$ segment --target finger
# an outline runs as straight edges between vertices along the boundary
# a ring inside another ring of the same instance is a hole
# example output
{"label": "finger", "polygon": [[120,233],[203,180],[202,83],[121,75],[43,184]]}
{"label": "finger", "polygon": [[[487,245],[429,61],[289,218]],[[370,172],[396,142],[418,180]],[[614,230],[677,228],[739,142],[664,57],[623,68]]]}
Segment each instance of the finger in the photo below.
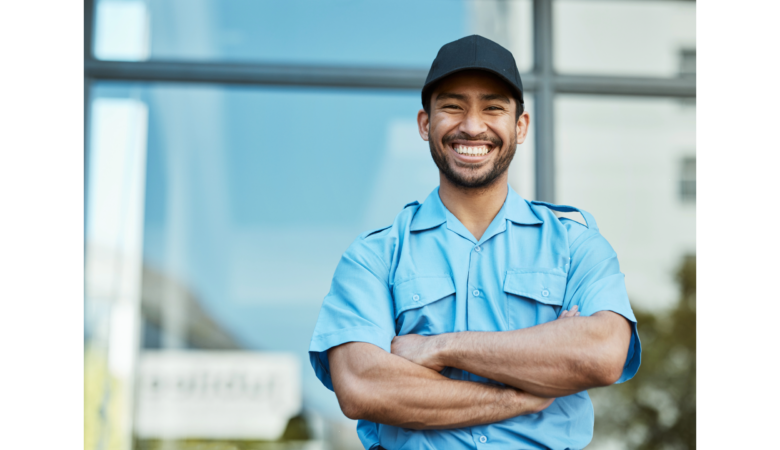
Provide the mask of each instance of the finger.
{"label": "finger", "polygon": [[559,318],[566,318],[568,314],[568,310],[563,310],[560,315]]}
{"label": "finger", "polygon": [[578,309],[578,305],[574,305],[571,309],[572,313],[576,312]]}

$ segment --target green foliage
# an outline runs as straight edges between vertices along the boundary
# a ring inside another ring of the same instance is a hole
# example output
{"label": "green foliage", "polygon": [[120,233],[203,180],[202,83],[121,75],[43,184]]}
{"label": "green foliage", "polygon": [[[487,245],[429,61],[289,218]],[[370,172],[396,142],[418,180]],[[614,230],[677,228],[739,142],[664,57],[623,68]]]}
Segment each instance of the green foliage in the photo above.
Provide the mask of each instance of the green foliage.
{"label": "green foliage", "polygon": [[687,256],[677,272],[677,279],[680,289],[680,298],[672,310],[659,314],[636,311],[638,330],[643,349],[641,367],[633,379],[625,383],[591,391],[596,416],[594,442],[617,441],[627,448],[636,450],[665,449],[695,449],[696,433],[696,258]]}
{"label": "green foliage", "polygon": [[277,441],[243,440],[228,440],[190,439],[170,440],[148,439],[136,439],[134,447],[135,450],[303,450],[311,438],[305,416],[299,414],[290,420],[281,438]]}

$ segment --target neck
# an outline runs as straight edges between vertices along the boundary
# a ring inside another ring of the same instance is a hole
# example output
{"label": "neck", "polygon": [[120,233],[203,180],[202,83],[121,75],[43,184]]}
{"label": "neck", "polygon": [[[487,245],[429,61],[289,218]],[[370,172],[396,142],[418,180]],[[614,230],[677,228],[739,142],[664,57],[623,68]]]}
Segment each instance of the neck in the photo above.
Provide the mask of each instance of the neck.
{"label": "neck", "polygon": [[453,184],[440,172],[440,180],[439,197],[444,205],[472,234],[478,240],[480,239],[505,202],[508,191],[508,176],[506,172],[500,176],[490,185],[478,188],[468,188]]}

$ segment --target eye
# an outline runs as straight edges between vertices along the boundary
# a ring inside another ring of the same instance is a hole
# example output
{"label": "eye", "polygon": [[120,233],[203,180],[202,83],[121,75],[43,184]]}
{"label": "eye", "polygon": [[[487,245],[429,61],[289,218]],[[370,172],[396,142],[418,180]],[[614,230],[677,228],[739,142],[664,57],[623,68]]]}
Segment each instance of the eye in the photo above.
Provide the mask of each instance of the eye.
{"label": "eye", "polygon": [[492,111],[502,111],[505,109],[499,106],[497,106],[493,105],[488,107],[485,109]]}

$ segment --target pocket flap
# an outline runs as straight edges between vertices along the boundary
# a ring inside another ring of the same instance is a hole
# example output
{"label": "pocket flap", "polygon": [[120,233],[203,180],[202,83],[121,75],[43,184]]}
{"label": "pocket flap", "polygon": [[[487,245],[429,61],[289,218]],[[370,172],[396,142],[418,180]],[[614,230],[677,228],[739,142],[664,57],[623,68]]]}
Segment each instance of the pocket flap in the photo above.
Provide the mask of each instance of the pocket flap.
{"label": "pocket flap", "polygon": [[559,269],[554,269],[544,270],[534,269],[532,270],[517,270],[507,271],[504,286],[504,292],[515,295],[529,298],[544,304],[558,306],[562,306],[566,283],[566,275]]}
{"label": "pocket flap", "polygon": [[407,310],[421,307],[446,297],[455,293],[455,287],[452,278],[448,275],[444,276],[423,276],[414,278],[406,281],[394,287],[394,296],[396,307],[395,314],[396,318],[403,312]]}

